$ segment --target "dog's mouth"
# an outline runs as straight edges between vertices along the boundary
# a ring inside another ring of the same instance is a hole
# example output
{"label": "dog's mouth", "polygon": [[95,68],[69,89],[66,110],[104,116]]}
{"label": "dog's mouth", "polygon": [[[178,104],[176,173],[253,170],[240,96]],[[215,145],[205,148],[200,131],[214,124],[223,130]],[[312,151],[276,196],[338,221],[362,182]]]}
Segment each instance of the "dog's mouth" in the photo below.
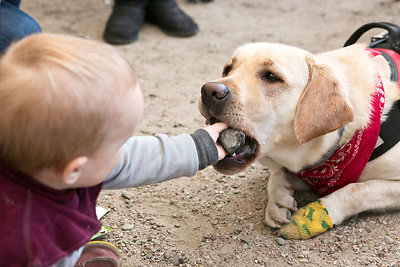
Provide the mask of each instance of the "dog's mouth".
{"label": "dog's mouth", "polygon": [[[259,144],[256,139],[237,128],[230,127],[222,132],[217,142],[223,146],[227,153],[226,157],[214,165],[214,168],[218,171],[225,174],[233,174],[241,171],[247,168],[250,164],[254,162],[257,157],[258,152]],[[210,124],[220,121],[214,118],[210,118],[212,119],[208,120]]]}

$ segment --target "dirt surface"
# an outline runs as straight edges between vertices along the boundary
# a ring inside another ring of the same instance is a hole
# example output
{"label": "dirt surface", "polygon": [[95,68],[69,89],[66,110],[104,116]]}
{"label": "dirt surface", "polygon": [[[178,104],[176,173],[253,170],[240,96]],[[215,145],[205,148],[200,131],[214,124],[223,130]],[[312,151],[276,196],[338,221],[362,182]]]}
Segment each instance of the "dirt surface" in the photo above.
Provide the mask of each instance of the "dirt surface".
{"label": "dirt surface", "polygon": [[[221,175],[209,167],[191,178],[184,177],[160,184],[138,188],[103,192],[98,204],[111,210],[101,221],[115,230],[102,238],[117,245],[122,250],[124,266],[340,266],[400,266],[400,234],[399,213],[373,214],[364,214],[354,217],[327,233],[307,241],[287,241],[279,245],[271,229],[263,225],[264,210],[268,199],[267,192],[268,170],[258,165],[253,165],[245,172],[230,176]],[[334,1],[300,0],[217,0],[212,3],[190,4],[183,0],[177,0],[181,7],[196,20],[200,28],[199,34],[192,38],[182,39],[166,36],[156,26],[145,24],[136,43],[117,47],[136,69],[144,93],[145,103],[144,118],[136,131],[136,135],[152,135],[158,133],[177,134],[185,132],[190,133],[204,125],[204,120],[198,112],[197,105],[202,84],[219,77],[223,66],[237,47],[245,43],[259,41],[280,42],[301,47],[313,52],[318,52],[339,48],[356,28],[365,23],[376,21],[387,21],[399,24],[400,3],[392,0],[338,0]],[[71,1],[55,0],[25,0],[21,8],[38,20],[45,32],[66,33],[100,41],[106,20],[111,10],[111,4],[100,0]],[[300,204],[309,202],[315,195],[297,195]]]}

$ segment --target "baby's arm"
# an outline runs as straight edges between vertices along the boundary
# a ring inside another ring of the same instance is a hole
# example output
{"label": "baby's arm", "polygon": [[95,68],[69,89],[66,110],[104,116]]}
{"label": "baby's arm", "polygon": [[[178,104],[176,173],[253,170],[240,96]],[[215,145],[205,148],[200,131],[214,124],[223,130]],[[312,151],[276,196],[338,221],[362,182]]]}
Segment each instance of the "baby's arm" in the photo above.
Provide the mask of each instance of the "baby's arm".
{"label": "baby's arm", "polygon": [[223,159],[226,155],[226,151],[217,142],[220,132],[227,128],[227,125],[224,123],[217,123],[210,125],[196,131],[191,135],[195,143],[198,154],[199,162],[199,170],[203,169],[208,166],[217,163],[217,161]]}
{"label": "baby's arm", "polygon": [[166,135],[160,134],[153,136],[131,137],[124,145],[123,150],[123,159],[119,166],[113,170],[106,180],[103,187],[105,189],[115,189],[140,186],[156,183],[184,176],[193,176],[199,170],[215,163],[225,156],[225,151],[216,145],[216,141],[221,131],[227,127],[225,123],[218,123],[211,126],[207,126],[198,130],[193,135],[184,134],[177,136],[169,137]]}

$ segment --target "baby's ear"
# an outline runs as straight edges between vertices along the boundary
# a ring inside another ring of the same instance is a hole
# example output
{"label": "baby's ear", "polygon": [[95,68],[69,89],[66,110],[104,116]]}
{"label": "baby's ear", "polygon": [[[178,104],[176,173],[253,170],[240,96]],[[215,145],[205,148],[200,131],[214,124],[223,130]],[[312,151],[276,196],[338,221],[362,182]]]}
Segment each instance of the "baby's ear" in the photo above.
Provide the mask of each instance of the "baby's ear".
{"label": "baby's ear", "polygon": [[84,165],[88,162],[88,158],[84,156],[81,156],[74,159],[68,163],[64,169],[63,174],[62,180],[64,184],[70,186],[74,184],[78,181],[81,176]]}

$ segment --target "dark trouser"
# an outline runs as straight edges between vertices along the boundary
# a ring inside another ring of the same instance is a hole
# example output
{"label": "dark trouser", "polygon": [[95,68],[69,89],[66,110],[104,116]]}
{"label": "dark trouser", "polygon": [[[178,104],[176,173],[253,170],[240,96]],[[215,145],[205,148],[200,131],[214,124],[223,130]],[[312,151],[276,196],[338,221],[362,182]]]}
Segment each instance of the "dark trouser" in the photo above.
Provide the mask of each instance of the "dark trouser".
{"label": "dark trouser", "polygon": [[4,52],[7,47],[14,41],[21,39],[26,36],[41,31],[39,24],[31,17],[27,14],[19,9],[20,0],[3,0],[0,4],[0,54]]}
{"label": "dark trouser", "polygon": [[118,4],[126,4],[138,6],[146,6],[147,3],[154,2],[170,1],[172,0],[116,0],[114,1]]}

